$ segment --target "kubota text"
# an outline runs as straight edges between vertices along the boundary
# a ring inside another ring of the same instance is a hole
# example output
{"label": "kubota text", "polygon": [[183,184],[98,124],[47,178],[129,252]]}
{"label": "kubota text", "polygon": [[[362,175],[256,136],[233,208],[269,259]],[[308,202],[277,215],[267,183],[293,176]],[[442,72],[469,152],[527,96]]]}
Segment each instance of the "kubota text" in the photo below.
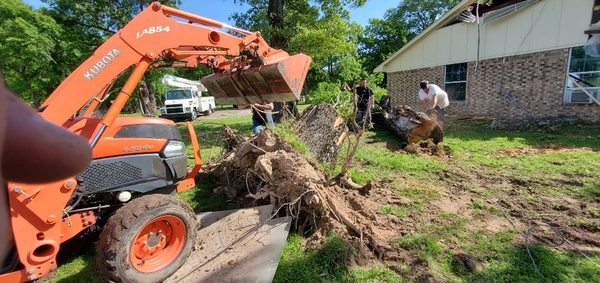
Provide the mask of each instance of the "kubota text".
{"label": "kubota text", "polygon": [[121,51],[117,49],[112,49],[101,59],[93,65],[93,67],[88,70],[84,75],[88,80],[92,80],[93,79],[97,76],[111,63],[121,54]]}

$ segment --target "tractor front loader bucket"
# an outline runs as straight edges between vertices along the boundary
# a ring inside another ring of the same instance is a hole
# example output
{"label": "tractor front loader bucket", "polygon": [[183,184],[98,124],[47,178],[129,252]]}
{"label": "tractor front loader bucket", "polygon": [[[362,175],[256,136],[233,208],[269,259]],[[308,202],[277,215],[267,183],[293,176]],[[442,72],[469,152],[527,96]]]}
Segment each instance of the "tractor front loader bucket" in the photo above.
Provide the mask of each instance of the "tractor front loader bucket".
{"label": "tractor front loader bucket", "polygon": [[217,102],[225,104],[243,105],[255,103],[272,102],[286,102],[299,100],[311,61],[309,56],[301,54],[291,56],[287,56],[282,59],[275,62],[258,67],[252,67],[238,71],[217,73],[201,79],[202,84],[206,87],[211,95],[214,96]]}
{"label": "tractor front loader bucket", "polygon": [[197,216],[202,228],[197,232],[196,247],[183,266],[164,282],[271,282],[275,274],[283,248],[285,244],[291,223],[291,217],[272,218],[271,214],[273,209],[272,205],[246,209],[202,213]]}

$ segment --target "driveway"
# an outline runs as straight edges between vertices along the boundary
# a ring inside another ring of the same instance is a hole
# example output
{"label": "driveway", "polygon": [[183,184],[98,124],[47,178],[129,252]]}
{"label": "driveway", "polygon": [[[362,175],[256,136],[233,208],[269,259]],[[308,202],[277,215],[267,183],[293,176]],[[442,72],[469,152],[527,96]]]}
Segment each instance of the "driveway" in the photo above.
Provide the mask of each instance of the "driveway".
{"label": "driveway", "polygon": [[234,109],[228,108],[230,109],[216,109],[215,112],[207,116],[203,116],[199,119],[209,119],[226,118],[235,117],[246,116],[250,116],[251,114],[251,108],[238,110],[239,109]]}

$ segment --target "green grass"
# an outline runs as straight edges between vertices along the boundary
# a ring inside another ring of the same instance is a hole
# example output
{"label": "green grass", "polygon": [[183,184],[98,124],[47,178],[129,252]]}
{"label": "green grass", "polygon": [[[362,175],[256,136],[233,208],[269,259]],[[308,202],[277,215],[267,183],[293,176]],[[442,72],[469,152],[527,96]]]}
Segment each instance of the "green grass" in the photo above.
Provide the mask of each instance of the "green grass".
{"label": "green grass", "polygon": [[304,250],[302,246],[302,237],[298,235],[289,235],[288,242],[284,248],[278,269],[273,282],[295,282],[301,279],[307,282],[323,282],[328,278],[334,280],[339,280],[346,277],[349,270],[346,264],[350,258],[352,253],[352,247],[341,238],[336,236],[330,237],[319,250],[311,251]]}
{"label": "green grass", "polygon": [[407,216],[408,214],[407,208],[391,205],[387,205],[383,206],[380,212],[383,215],[394,215],[401,219]]}
{"label": "green grass", "polygon": [[276,133],[283,137],[286,141],[288,141],[290,145],[300,152],[302,154],[310,158],[310,153],[308,149],[305,144],[301,141],[300,140],[298,135],[292,130],[290,126],[286,125],[279,125],[274,129]]}
{"label": "green grass", "polygon": [[424,258],[438,255],[442,252],[442,247],[432,238],[428,236],[422,235],[409,235],[398,239],[395,243],[398,247],[403,248],[409,250],[416,251]]}
{"label": "green grass", "polygon": [[60,265],[57,271],[51,281],[54,282],[66,282],[99,283],[105,281],[99,273],[95,269],[95,262],[94,247],[88,247],[83,250],[83,254],[73,258],[69,259],[65,262],[60,263]]}
{"label": "green grass", "polygon": [[[488,123],[472,122],[461,122],[448,124],[444,143],[450,147],[452,156],[449,160],[423,155],[408,154],[400,150],[399,140],[392,134],[383,130],[370,131],[366,133],[350,170],[353,180],[361,185],[373,179],[402,198],[402,203],[384,204],[379,212],[382,216],[395,216],[404,222],[429,216],[430,222],[414,226],[410,233],[398,237],[391,245],[408,251],[416,257],[426,261],[431,271],[448,281],[465,282],[600,282],[600,271],[593,262],[600,263],[600,253],[591,253],[592,261],[574,253],[556,249],[550,246],[532,245],[532,253],[542,276],[537,273],[523,245],[523,231],[511,228],[496,232],[473,227],[470,222],[489,217],[503,218],[502,210],[486,200],[503,198],[509,195],[536,207],[544,204],[544,197],[565,197],[587,200],[593,204],[600,194],[600,125],[586,125],[562,128],[552,132],[491,130]],[[274,282],[402,282],[402,278],[392,270],[382,267],[357,268],[348,266],[354,250],[338,236],[331,236],[319,250],[308,250],[303,247],[303,237],[291,234],[286,244]],[[220,132],[224,124],[245,134],[251,134],[251,120],[249,115],[231,118],[200,119],[192,123],[198,135],[204,162],[219,161],[223,142]],[[94,256],[91,249],[61,264],[53,282],[101,282],[100,276],[94,271]],[[234,208],[238,206],[212,194],[215,184],[200,177],[198,189],[177,194],[198,212]],[[466,206],[469,214],[446,213],[432,208],[432,202],[452,195],[459,196],[470,193],[474,199],[468,199]],[[481,272],[471,272],[458,268],[452,261],[452,253],[463,250],[485,263]],[[573,226],[589,229],[599,228],[600,206],[590,205],[582,209],[590,217],[574,219]],[[536,148],[556,144],[571,148],[588,148],[589,150],[550,152],[509,156],[504,151]],[[409,263],[398,261],[398,267],[410,282],[413,271]],[[296,137],[282,127],[275,130],[294,142]],[[339,166],[327,169],[332,176],[338,172]],[[189,139],[182,122],[180,126],[185,139]],[[301,144],[295,144],[296,148],[303,151]],[[533,214],[537,211],[522,211]]]}
{"label": "green grass", "polygon": [[212,192],[212,188],[214,188],[214,184],[210,180],[204,179],[199,179],[196,189],[184,191],[176,195],[190,205],[196,213],[210,211],[215,211],[235,209],[240,208],[237,203],[229,201],[223,196],[216,195]]}
{"label": "green grass", "polygon": [[[524,247],[512,247],[503,251],[502,256],[499,260],[491,261],[489,266],[479,273],[466,275],[464,278],[468,281],[475,282],[600,282],[600,268],[594,265],[591,261],[584,259],[577,255],[570,253],[559,252],[546,246],[532,246],[530,249],[538,267],[537,271],[533,266],[530,257]],[[592,256],[597,263],[600,259],[600,255]]]}
{"label": "green grass", "polygon": [[330,236],[318,250],[305,250],[302,246],[303,238],[296,234],[289,236],[285,247],[273,282],[400,282],[403,280],[390,269],[380,267],[368,268],[352,268],[348,266],[349,261],[353,253],[353,248],[340,237],[335,235]]}

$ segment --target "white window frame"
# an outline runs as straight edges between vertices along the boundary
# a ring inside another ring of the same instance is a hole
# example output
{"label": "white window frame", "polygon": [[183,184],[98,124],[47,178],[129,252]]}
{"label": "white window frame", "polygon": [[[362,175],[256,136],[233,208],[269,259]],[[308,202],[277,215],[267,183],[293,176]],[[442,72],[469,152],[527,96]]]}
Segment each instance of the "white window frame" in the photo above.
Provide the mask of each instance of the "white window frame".
{"label": "white window frame", "polygon": [[[467,98],[468,90],[468,82],[467,84],[469,74],[468,69],[468,63],[465,62],[461,63],[448,64],[444,66],[444,90],[448,89],[445,87],[449,84],[455,84],[464,83],[465,85],[465,96],[464,100],[450,100],[450,96],[448,97],[450,102],[453,103],[465,103]],[[446,81],[447,67],[451,65],[457,65],[459,64],[465,64],[466,66],[466,78],[465,80],[457,81]]]}
{"label": "white window frame", "polygon": [[[578,91],[582,90],[572,82],[574,80],[569,76],[572,75],[578,76],[579,75],[596,74],[600,74],[600,70],[596,71],[581,72],[577,72],[571,73],[570,71],[572,55],[573,48],[578,48],[574,47],[569,49],[568,62],[566,72],[566,76],[564,90],[563,102],[567,104],[589,104],[593,103],[592,99],[586,96],[588,101],[580,101],[572,102],[572,96],[573,92]],[[596,87],[584,87],[587,91],[594,95],[596,99],[600,100],[600,86]],[[579,84],[582,85],[582,83]]]}

